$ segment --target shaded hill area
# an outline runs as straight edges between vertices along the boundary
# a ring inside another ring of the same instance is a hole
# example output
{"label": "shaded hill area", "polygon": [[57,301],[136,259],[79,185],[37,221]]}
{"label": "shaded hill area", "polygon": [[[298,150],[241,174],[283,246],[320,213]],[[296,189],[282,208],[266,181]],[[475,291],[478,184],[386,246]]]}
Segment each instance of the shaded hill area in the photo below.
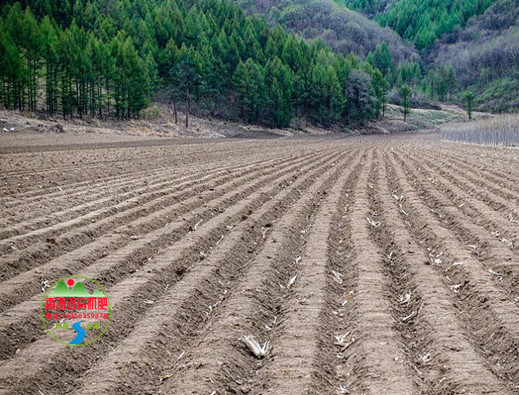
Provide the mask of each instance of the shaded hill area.
{"label": "shaded hill area", "polygon": [[415,81],[410,84],[433,99],[460,104],[464,103],[467,90],[475,94],[474,104],[478,110],[498,112],[517,111],[519,107],[519,0],[459,0],[447,1],[425,0],[336,0],[340,4],[358,10],[384,26],[391,27],[403,38],[414,43],[421,53],[423,59],[421,80],[415,72]]}
{"label": "shaded hill area", "polygon": [[471,89],[476,92],[476,104],[479,109],[486,111],[518,111],[519,104],[519,0],[502,0],[494,3],[484,14],[473,19],[469,22],[465,29],[447,36],[433,47],[427,57],[428,62],[433,66],[446,65],[452,66],[456,73],[460,86],[465,89]]}
{"label": "shaded hill area", "polygon": [[271,24],[279,23],[288,30],[294,32],[307,39],[323,38],[334,50],[343,54],[353,53],[363,58],[376,49],[377,45],[383,42],[387,43],[394,61],[395,65],[406,60],[417,60],[419,57],[413,45],[403,40],[391,29],[382,27],[358,12],[353,11],[330,0],[236,0],[248,13],[264,15]]}

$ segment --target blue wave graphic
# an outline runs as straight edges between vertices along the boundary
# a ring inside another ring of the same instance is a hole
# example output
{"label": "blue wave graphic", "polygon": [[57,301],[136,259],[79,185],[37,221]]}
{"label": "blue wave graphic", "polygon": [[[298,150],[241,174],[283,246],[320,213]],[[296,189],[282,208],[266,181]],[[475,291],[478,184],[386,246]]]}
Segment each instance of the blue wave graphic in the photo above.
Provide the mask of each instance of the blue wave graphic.
{"label": "blue wave graphic", "polygon": [[76,345],[81,344],[84,339],[86,335],[86,333],[85,331],[80,325],[82,321],[82,320],[77,322],[72,325],[72,328],[75,329],[78,334],[77,335],[69,344],[74,345]]}

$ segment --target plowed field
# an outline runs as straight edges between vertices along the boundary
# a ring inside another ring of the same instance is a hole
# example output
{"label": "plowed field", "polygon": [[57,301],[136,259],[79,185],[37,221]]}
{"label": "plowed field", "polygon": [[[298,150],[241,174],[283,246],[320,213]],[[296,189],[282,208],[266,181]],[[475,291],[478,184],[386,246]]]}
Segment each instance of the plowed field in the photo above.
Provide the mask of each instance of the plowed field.
{"label": "plowed field", "polygon": [[[0,157],[0,394],[246,394],[257,395],[348,394],[519,394],[519,151],[442,143],[435,135],[427,137],[385,137],[337,139],[287,139],[256,141],[162,141],[43,146],[36,144],[3,148]],[[113,316],[106,334],[90,345],[75,347],[58,343],[46,333],[39,311],[46,285],[73,273],[98,280],[110,296]],[[265,357],[255,356],[242,339],[251,335],[262,345],[269,344]]]}

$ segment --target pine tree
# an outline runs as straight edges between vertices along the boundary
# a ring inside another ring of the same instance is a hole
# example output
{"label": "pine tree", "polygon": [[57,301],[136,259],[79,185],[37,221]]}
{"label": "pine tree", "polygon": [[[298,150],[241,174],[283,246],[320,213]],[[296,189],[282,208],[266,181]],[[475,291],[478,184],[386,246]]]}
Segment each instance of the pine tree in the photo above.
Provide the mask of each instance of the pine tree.
{"label": "pine tree", "polygon": [[349,74],[347,81],[345,82],[344,93],[348,104],[346,113],[347,117],[350,122],[361,123],[365,120],[373,117],[376,113],[376,99],[371,96],[371,79],[366,71],[354,69]]}
{"label": "pine tree", "polygon": [[37,82],[41,65],[41,49],[43,46],[43,40],[37,20],[28,7],[23,15],[23,29],[16,33],[20,36],[21,44],[25,50],[25,55],[29,73],[28,96],[29,111],[35,111],[38,97],[38,86]]}
{"label": "pine tree", "polygon": [[403,84],[405,85],[400,86],[399,90],[399,94],[401,101],[402,109],[404,116],[404,122],[408,121],[407,120],[407,116],[411,113],[410,106],[410,101],[412,93],[411,88],[407,85]]}
{"label": "pine tree", "polygon": [[[0,29],[0,75],[1,89],[0,98],[5,109],[24,109],[24,92],[29,80],[29,72],[14,41],[8,32],[4,29]],[[0,23],[0,28],[3,26]]]}
{"label": "pine tree", "polygon": [[24,43],[24,34],[20,34],[24,28],[24,22],[25,16],[19,3],[15,3],[10,9],[4,24],[5,32],[4,39],[5,53],[8,58],[6,62],[6,74],[8,77],[7,83],[8,89],[12,91],[9,93],[8,108],[24,110],[26,108],[27,98],[31,91],[30,87],[34,81],[32,73],[33,69],[28,64],[25,47],[28,43]]}
{"label": "pine tree", "polygon": [[41,35],[47,39],[45,39],[42,51],[45,62],[45,93],[46,111],[50,116],[54,116],[58,109],[58,83],[59,61],[58,51],[59,47],[59,37],[56,28],[48,16],[43,18],[41,25]]}
{"label": "pine tree", "polygon": [[71,39],[75,53],[71,65],[71,72],[73,80],[75,95],[75,110],[80,118],[86,116],[88,112],[88,106],[89,102],[88,97],[88,83],[92,75],[92,60],[86,51],[88,48],[88,37],[84,29],[80,28],[77,24],[73,23],[70,29]]}
{"label": "pine tree", "polygon": [[199,56],[194,49],[186,47],[186,45],[182,45],[178,55],[179,59],[171,71],[172,86],[174,87],[174,96],[185,103],[185,128],[189,127],[189,116],[191,109],[192,103],[198,100],[202,86],[202,73]]}
{"label": "pine tree", "polygon": [[330,65],[327,70],[327,85],[328,93],[327,91],[328,117],[328,123],[330,124],[334,123],[339,120],[342,115],[345,102],[342,94],[342,90],[334,67]]}
{"label": "pine tree", "polygon": [[124,43],[122,61],[122,67],[126,78],[127,110],[127,117],[137,117],[140,110],[148,104],[148,100],[151,82],[146,63],[139,55],[129,37]]}
{"label": "pine tree", "polygon": [[371,83],[373,91],[377,101],[376,104],[376,109],[377,117],[385,115],[385,111],[387,96],[390,86],[383,76],[380,70],[376,69],[373,74]]}
{"label": "pine tree", "polygon": [[240,112],[242,119],[248,122],[254,123],[259,120],[265,104],[265,98],[264,71],[262,67],[249,57],[245,63],[241,62],[237,67],[233,77],[233,83],[235,86],[238,94],[240,105]]}
{"label": "pine tree", "polygon": [[309,103],[313,110],[315,119],[322,125],[325,125],[326,121],[326,101],[327,96],[326,75],[326,70],[323,65],[317,65],[313,67],[312,72],[310,78],[310,84],[312,87],[309,97]]}
{"label": "pine tree", "polygon": [[380,70],[384,77],[391,76],[393,68],[393,63],[391,54],[388,46],[386,42],[382,42],[384,43],[377,45],[375,51],[369,53],[366,59],[372,66]]}
{"label": "pine tree", "polygon": [[74,116],[74,111],[77,106],[77,99],[74,81],[74,73],[76,53],[80,51],[76,46],[73,35],[70,29],[65,30],[67,31],[62,31],[60,35],[58,52],[59,56],[60,93],[61,110],[63,119]]}
{"label": "pine tree", "polygon": [[463,96],[466,104],[466,109],[468,114],[469,120],[472,120],[472,115],[473,101],[475,97],[474,93],[471,91],[466,91]]}
{"label": "pine tree", "polygon": [[452,66],[450,66],[446,68],[445,75],[445,80],[447,88],[447,92],[449,96],[449,99],[451,99],[453,94],[455,94],[458,86],[456,74]]}
{"label": "pine tree", "polygon": [[312,89],[310,95],[311,106],[316,109],[315,116],[319,123],[323,125],[328,126],[338,120],[342,114],[344,104],[344,100],[341,87],[335,69],[331,65],[326,69],[322,64],[318,64],[313,69],[311,77],[311,85]]}
{"label": "pine tree", "polygon": [[397,84],[401,85],[405,83],[411,86],[415,87],[422,81],[423,77],[422,73],[422,69],[419,63],[411,61],[404,61],[399,64],[396,72],[397,78]]}
{"label": "pine tree", "polygon": [[293,34],[291,34],[286,41],[283,47],[281,58],[292,70],[297,72],[299,70],[303,67],[303,57],[300,46],[299,42]]}
{"label": "pine tree", "polygon": [[277,56],[273,60],[268,62],[265,68],[265,85],[269,88],[268,101],[266,113],[266,118],[272,120],[271,125],[275,127],[284,127],[288,126],[293,116],[293,104],[294,85],[293,74],[289,67],[283,63]]}

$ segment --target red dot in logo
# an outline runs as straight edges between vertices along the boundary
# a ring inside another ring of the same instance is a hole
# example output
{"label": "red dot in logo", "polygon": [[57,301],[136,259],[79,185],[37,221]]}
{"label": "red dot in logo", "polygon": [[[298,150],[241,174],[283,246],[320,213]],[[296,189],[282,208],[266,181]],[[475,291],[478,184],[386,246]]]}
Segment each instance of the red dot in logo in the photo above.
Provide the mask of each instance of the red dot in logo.
{"label": "red dot in logo", "polygon": [[73,279],[69,279],[67,282],[67,283],[69,286],[73,286],[74,284],[74,280]]}

